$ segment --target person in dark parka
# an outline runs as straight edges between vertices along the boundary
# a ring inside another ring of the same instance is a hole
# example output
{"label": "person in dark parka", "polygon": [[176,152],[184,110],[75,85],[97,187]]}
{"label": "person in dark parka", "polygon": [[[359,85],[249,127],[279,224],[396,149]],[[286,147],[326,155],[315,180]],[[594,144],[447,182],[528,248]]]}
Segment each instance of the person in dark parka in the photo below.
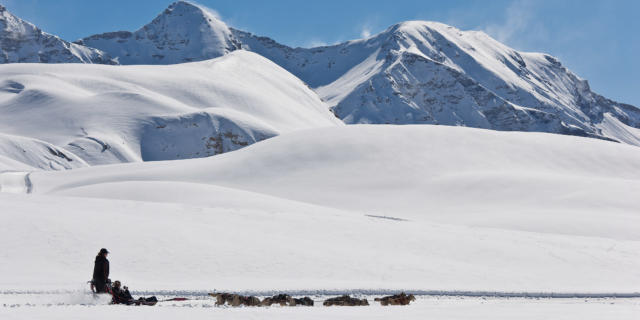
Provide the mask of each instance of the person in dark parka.
{"label": "person in dark parka", "polygon": [[117,280],[113,283],[112,294],[114,295],[112,300],[113,304],[125,304],[130,305],[135,303],[133,298],[128,289],[126,286],[122,287],[121,286],[121,282]]}
{"label": "person in dark parka", "polygon": [[129,291],[127,286],[122,286],[120,281],[117,280],[113,282],[112,293],[112,303],[114,304],[137,305],[135,306],[143,305],[154,306],[159,300],[154,296],[148,298],[140,297],[136,300],[134,299]]}
{"label": "person in dark parka", "polygon": [[93,281],[97,293],[107,293],[107,283],[109,280],[109,262],[107,258],[109,252],[106,248],[102,248],[96,257],[95,260],[93,275]]}

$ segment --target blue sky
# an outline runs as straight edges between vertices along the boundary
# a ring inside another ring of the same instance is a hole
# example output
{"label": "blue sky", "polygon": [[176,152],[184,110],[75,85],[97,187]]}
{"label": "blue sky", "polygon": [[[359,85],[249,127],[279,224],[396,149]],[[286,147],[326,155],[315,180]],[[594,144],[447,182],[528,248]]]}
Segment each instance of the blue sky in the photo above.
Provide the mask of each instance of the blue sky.
{"label": "blue sky", "polygon": [[[519,50],[545,52],[556,56],[570,69],[590,82],[593,90],[615,100],[640,106],[640,0],[587,1],[569,0],[466,1],[456,0],[440,1],[418,0],[324,0],[320,1],[288,0],[255,1],[243,0],[200,0],[197,2],[216,10],[223,20],[234,27],[273,38],[279,42],[292,46],[309,46],[335,43],[376,33],[397,22],[408,20],[428,20],[444,22],[462,29],[484,30],[495,38]],[[44,30],[70,40],[101,32],[121,30],[135,30],[151,20],[173,1],[170,0],[0,0],[13,13],[36,24]]]}

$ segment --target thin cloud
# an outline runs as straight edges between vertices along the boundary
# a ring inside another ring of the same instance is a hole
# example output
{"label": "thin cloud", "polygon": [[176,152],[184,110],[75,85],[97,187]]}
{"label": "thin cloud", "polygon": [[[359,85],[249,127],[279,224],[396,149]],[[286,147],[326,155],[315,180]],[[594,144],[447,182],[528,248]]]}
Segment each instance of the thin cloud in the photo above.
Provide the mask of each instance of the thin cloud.
{"label": "thin cloud", "polygon": [[380,18],[378,16],[372,15],[374,16],[369,16],[365,18],[363,22],[359,24],[359,27],[355,30],[353,31],[359,32],[359,36],[362,38],[368,38],[375,34],[375,30],[379,29],[378,28]]}
{"label": "thin cloud", "polygon": [[311,48],[325,46],[329,45],[327,43],[327,42],[320,40],[316,39],[312,39],[307,42],[304,47]]}
{"label": "thin cloud", "polygon": [[372,34],[370,28],[368,26],[364,26],[360,34],[362,38],[369,38],[371,35]]}
{"label": "thin cloud", "polygon": [[504,15],[504,21],[497,23],[493,23],[480,28],[486,33],[501,42],[512,46],[516,46],[525,49],[530,48],[532,43],[544,38],[547,34],[546,28],[539,21],[537,17],[536,2],[529,0],[520,0],[513,3],[506,8]]}

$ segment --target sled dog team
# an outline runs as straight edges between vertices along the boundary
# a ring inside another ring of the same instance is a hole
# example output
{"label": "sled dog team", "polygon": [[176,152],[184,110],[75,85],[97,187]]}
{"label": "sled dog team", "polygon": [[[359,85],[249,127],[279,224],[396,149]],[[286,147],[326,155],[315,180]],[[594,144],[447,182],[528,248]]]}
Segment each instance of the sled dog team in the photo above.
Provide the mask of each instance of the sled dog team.
{"label": "sled dog team", "polygon": [[[228,293],[210,293],[208,294],[216,299],[216,305],[220,306],[225,304],[233,307],[242,306],[270,306],[277,303],[281,306],[314,306],[314,301],[308,297],[298,299],[286,294],[281,294],[266,298],[262,301],[258,298],[254,296],[246,296]],[[368,299],[363,299],[353,298],[347,295],[340,296],[328,299],[323,302],[323,306],[369,306]],[[408,305],[411,301],[415,301],[414,295],[402,293],[397,295],[388,296],[381,298],[375,298],[375,300],[384,306],[393,305]]]}
{"label": "sled dog team", "polygon": [[[110,293],[112,296],[112,304],[118,304],[153,305],[159,301],[154,297],[146,298],[140,297],[137,301],[132,297],[127,287],[121,285],[120,281],[116,281],[112,284],[109,278],[109,262],[107,258],[109,252],[106,248],[102,248],[99,252],[95,259],[91,289],[96,293]],[[314,301],[308,297],[300,298],[294,298],[286,294],[279,294],[272,297],[268,297],[262,300],[254,296],[246,296],[229,293],[210,293],[209,295],[216,298],[216,305],[243,306],[270,306],[274,304],[282,306],[314,306]],[[361,299],[353,298],[347,295],[340,296],[328,299],[323,302],[323,306],[369,306],[368,299]],[[397,295],[388,296],[381,298],[375,298],[375,300],[384,306],[391,305],[408,305],[411,301],[415,301],[415,297],[411,294],[407,295],[404,292]]]}

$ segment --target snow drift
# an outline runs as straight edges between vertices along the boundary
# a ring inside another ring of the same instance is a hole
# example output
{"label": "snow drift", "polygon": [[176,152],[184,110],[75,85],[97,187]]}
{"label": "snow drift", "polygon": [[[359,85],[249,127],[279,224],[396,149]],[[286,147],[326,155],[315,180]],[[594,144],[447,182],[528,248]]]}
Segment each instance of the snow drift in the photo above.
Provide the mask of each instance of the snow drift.
{"label": "snow drift", "polygon": [[[42,64],[9,64],[0,66],[0,124],[2,133],[41,140],[54,145],[71,158],[78,157],[90,165],[147,160],[164,160],[203,157],[233,150],[285,132],[341,124],[327,109],[314,92],[307,88],[302,81],[266,59],[250,52],[240,51],[218,59],[196,63],[166,66],[114,66],[67,64],[52,65]],[[5,153],[0,155],[12,157]]]}

